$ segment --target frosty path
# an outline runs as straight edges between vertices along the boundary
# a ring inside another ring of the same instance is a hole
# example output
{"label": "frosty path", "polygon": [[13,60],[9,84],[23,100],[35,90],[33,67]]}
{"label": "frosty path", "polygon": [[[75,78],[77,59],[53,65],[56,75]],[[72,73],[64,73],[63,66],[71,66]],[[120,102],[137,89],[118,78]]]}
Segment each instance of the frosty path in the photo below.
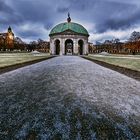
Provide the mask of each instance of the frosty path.
{"label": "frosty path", "polygon": [[47,140],[52,139],[57,140],[61,139],[68,140],[82,140],[111,139],[140,139],[140,82],[108,69],[100,66],[77,56],[63,56],[55,58],[22,68],[0,75],[0,140],[13,139],[35,139]]}

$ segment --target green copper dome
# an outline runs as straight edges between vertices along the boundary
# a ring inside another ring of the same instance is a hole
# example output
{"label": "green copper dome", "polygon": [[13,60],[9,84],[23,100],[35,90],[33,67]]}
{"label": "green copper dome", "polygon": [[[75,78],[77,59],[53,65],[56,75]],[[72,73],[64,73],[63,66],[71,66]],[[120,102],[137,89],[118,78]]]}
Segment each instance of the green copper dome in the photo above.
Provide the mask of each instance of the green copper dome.
{"label": "green copper dome", "polygon": [[64,22],[66,23],[62,23],[55,26],[51,31],[49,35],[51,36],[57,34],[61,33],[68,30],[73,31],[73,32],[87,36],[89,36],[88,32],[82,25],[72,22]]}

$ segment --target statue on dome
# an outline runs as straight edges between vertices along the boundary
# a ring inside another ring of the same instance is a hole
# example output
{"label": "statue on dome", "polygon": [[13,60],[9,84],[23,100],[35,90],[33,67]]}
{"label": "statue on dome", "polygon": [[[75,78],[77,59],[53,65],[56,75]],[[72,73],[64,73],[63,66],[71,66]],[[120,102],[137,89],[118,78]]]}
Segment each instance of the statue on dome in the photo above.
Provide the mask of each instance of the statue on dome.
{"label": "statue on dome", "polygon": [[71,22],[70,13],[68,11],[68,16],[67,21],[68,23]]}

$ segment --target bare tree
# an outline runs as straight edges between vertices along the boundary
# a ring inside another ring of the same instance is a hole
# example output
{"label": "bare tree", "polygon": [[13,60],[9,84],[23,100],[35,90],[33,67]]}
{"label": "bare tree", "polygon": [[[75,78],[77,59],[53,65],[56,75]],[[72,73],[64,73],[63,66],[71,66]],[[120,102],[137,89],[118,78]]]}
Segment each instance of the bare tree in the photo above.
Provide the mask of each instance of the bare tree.
{"label": "bare tree", "polygon": [[134,31],[131,35],[129,39],[130,42],[135,42],[140,40],[140,32],[138,32]]}

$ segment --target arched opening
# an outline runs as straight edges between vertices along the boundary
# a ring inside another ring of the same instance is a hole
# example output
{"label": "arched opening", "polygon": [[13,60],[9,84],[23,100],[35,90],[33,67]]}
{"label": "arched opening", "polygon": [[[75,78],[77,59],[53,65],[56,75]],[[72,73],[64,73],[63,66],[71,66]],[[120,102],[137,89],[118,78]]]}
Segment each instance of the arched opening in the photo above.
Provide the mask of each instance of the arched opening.
{"label": "arched opening", "polygon": [[83,40],[79,40],[78,43],[79,47],[78,48],[80,56],[81,55],[83,55],[83,47],[84,43]]}
{"label": "arched opening", "polygon": [[57,39],[55,42],[55,54],[58,55],[60,54],[60,41]]}
{"label": "arched opening", "polygon": [[72,55],[73,53],[73,41],[71,39],[67,39],[65,42],[65,55]]}

